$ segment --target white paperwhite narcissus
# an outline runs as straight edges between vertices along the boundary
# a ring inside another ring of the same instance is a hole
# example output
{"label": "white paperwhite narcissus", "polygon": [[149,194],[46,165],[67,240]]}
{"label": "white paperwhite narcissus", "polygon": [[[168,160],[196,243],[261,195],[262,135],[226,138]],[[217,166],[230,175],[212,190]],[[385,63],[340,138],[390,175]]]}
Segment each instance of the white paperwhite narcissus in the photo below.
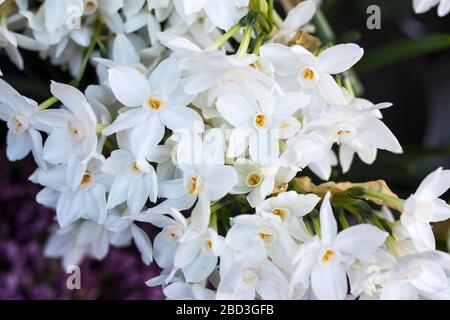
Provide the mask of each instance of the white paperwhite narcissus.
{"label": "white paperwhite narcissus", "polygon": [[232,228],[228,231],[226,239],[226,244],[230,247],[244,255],[250,251],[255,249],[255,245],[260,250],[262,250],[261,254],[267,255],[272,262],[280,268],[288,272],[292,272],[292,257],[299,249],[297,244],[291,236],[286,225],[279,219],[274,216],[244,215],[240,215],[232,219]]}
{"label": "white paperwhite narcissus", "polygon": [[216,266],[218,261],[218,258],[222,253],[224,249],[224,238],[218,235],[216,230],[210,228],[203,230],[199,229],[194,223],[189,225],[184,235],[180,238],[179,243],[174,255],[174,269],[181,269],[186,280],[188,282],[194,283],[203,281],[212,273]]}
{"label": "white paperwhite narcissus", "polygon": [[149,239],[143,230],[138,227],[130,220],[125,218],[117,211],[113,210],[108,213],[108,217],[103,224],[99,224],[91,220],[79,220],[67,226],[60,229],[56,227],[47,242],[44,254],[49,257],[56,258],[62,258],[62,263],[65,268],[72,265],[79,265],[85,256],[93,257],[98,260],[102,260],[107,254],[111,245],[117,247],[124,247],[129,245],[133,239],[141,254],[143,262],[148,265],[152,262],[152,247]]}
{"label": "white paperwhite narcissus", "polygon": [[310,101],[308,96],[299,92],[293,92],[274,96],[268,92],[261,91],[260,94],[261,99],[254,101],[250,101],[241,95],[230,93],[219,96],[217,103],[217,108],[219,112],[234,128],[231,132],[227,155],[228,157],[232,158],[240,156],[249,148],[250,158],[257,163],[264,165],[268,165],[279,156],[279,139],[287,139],[294,136],[301,129],[301,123],[293,116],[297,111],[307,105]]}
{"label": "white paperwhite narcissus", "polygon": [[162,270],[160,277],[159,275],[146,281],[146,286],[152,287],[161,286],[163,291],[166,298],[170,300],[216,300],[216,294],[214,290],[209,289],[205,287],[205,282],[199,283],[188,283],[187,284],[180,271],[175,272],[175,274],[171,273],[171,270],[167,269]]}
{"label": "white paperwhite narcissus", "polygon": [[6,153],[9,160],[12,161],[20,160],[26,157],[31,151],[36,162],[41,168],[46,168],[46,164],[43,158],[43,154],[42,139],[41,135],[37,130],[42,129],[42,125],[36,120],[35,116],[39,111],[37,103],[21,95],[13,88],[4,81],[0,79],[0,119],[6,122],[8,128]]}
{"label": "white paperwhite narcissus", "polygon": [[135,215],[131,217],[133,220],[150,223],[155,226],[162,229],[162,231],[156,235],[153,245],[153,255],[155,260],[159,267],[164,269],[173,267],[175,253],[179,245],[179,241],[185,234],[188,227],[188,223],[185,217],[178,211],[173,209],[169,209],[167,215],[155,213],[144,213]]}
{"label": "white paperwhite narcissus", "polygon": [[437,6],[438,15],[441,17],[446,16],[450,11],[450,0],[413,0],[413,6],[415,13],[420,14],[424,13],[428,11],[432,8],[436,6]]}
{"label": "white paperwhite narcissus", "polygon": [[280,158],[280,164],[287,167],[291,167],[294,171],[299,171],[307,167],[308,165],[321,162],[326,157],[332,146],[332,142],[328,139],[318,132],[313,132],[306,134],[302,132],[286,141],[286,147]]}
{"label": "white paperwhite narcissus", "polygon": [[95,61],[109,68],[120,66],[125,66],[134,68],[140,72],[146,74],[148,70],[142,63],[137,50],[134,45],[126,35],[122,34],[118,34],[114,40],[112,50],[111,59],[99,58],[94,58],[94,62]]}
{"label": "white paperwhite narcissus", "polygon": [[297,45],[289,47],[279,44],[266,44],[260,48],[262,59],[271,63],[282,89],[289,91],[294,91],[301,88],[304,92],[322,96],[329,104],[345,104],[346,100],[341,89],[332,76],[348,70],[362,58],[364,50],[357,45],[351,44],[340,44],[329,48],[320,53],[317,57],[303,47]]}
{"label": "white paperwhite narcissus", "polygon": [[113,181],[108,197],[108,208],[111,209],[124,202],[126,202],[131,213],[136,214],[141,211],[148,199],[154,203],[157,199],[158,191],[158,183],[156,173],[152,165],[146,160],[145,155],[137,154],[131,147],[130,138],[127,132],[122,132],[116,136],[117,138],[119,149],[112,152],[110,157],[105,162],[101,170],[112,177]]}
{"label": "white paperwhite narcissus", "polygon": [[213,0],[174,0],[174,4],[179,15],[189,24],[193,23],[196,20],[197,14],[204,10],[212,25],[224,30],[230,29],[241,17],[245,15],[249,1],[247,0],[231,0],[227,1]]}
{"label": "white paperwhite narcissus", "polygon": [[106,202],[106,190],[109,184],[108,178],[99,171],[105,159],[101,156],[94,158],[87,164],[79,185],[75,188],[67,184],[66,177],[68,166],[64,165],[57,165],[50,167],[46,170],[38,168],[29,179],[36,183],[38,183],[52,190],[59,192],[56,204],[56,208],[57,220],[61,227],[66,227],[71,223],[81,218],[89,219],[97,222],[101,224],[105,221],[107,213]]}
{"label": "white paperwhite narcissus", "polygon": [[259,58],[254,55],[248,55],[242,58],[232,55],[226,55],[226,53],[221,51],[205,51],[201,52],[192,52],[182,59],[180,63],[183,70],[186,74],[186,81],[184,89],[187,94],[197,95],[201,93],[206,94],[207,105],[211,106],[215,101],[218,96],[228,93],[242,94],[253,100],[257,97],[262,90],[271,91],[276,85],[272,78],[256,68],[255,67]]}
{"label": "white paperwhite narcissus", "polygon": [[161,268],[172,268],[171,274],[167,280],[171,280],[174,274],[180,269],[187,282],[195,283],[205,280],[213,271],[217,264],[218,258],[222,253],[224,245],[224,241],[222,237],[218,235],[216,230],[199,225],[195,219],[189,224],[183,215],[178,211],[173,209],[169,209],[168,213],[171,217],[156,213],[147,213],[136,215],[132,219],[151,223],[163,229],[156,237],[154,241],[154,250],[155,260]]}
{"label": "white paperwhite narcissus", "polygon": [[275,179],[278,167],[262,167],[245,159],[239,158],[234,165],[237,173],[238,182],[231,191],[232,194],[247,194],[247,200],[250,206],[254,207],[263,200],[270,194],[273,192],[275,184]]}
{"label": "white paperwhite narcissus", "polygon": [[296,265],[296,269],[291,280],[291,289],[300,284],[311,281],[311,287],[313,292],[318,299],[334,299],[341,300],[345,298],[348,290],[345,264],[353,262],[356,259],[365,260],[383,244],[388,234],[371,225],[363,224],[350,227],[338,233],[337,226],[330,203],[330,193],[327,193],[323,201],[320,211],[320,237],[316,237],[302,246],[298,254],[293,260]]}
{"label": "white paperwhite narcissus", "polygon": [[193,223],[200,229],[206,228],[209,224],[210,206],[210,202],[219,200],[229,192],[237,182],[237,175],[235,170],[232,166],[216,164],[192,165],[179,165],[182,172],[182,177],[164,182],[159,184],[160,197],[168,199],[154,207],[150,208],[149,212],[156,213],[167,213],[170,208],[174,208],[178,210],[185,210],[190,208],[196,203],[191,216]]}
{"label": "white paperwhite narcissus", "polygon": [[275,197],[270,198],[258,204],[256,208],[256,214],[265,217],[279,219],[281,223],[285,225],[290,235],[294,238],[300,241],[305,241],[310,240],[310,236],[302,219],[302,218],[313,210],[320,200],[320,198],[313,194],[305,194],[307,195],[299,194],[293,190],[281,193]]}
{"label": "white paperwhite narcissus", "polygon": [[130,137],[134,149],[147,150],[156,145],[162,140],[166,126],[173,131],[182,130],[194,131],[195,127],[199,132],[203,131],[203,121],[197,112],[185,106],[192,100],[190,96],[183,94],[182,88],[181,75],[177,60],[173,60],[169,58],[160,64],[152,73],[149,80],[136,70],[128,67],[116,67],[109,70],[109,84],[115,96],[121,103],[129,108],[121,113],[112,125],[103,130],[103,134],[110,135],[131,128]]}
{"label": "white paperwhite narcissus", "polygon": [[294,8],[289,11],[279,31],[275,35],[272,40],[275,42],[280,43],[286,45],[294,38],[295,34],[311,20],[315,14],[317,5],[313,0],[300,1]]}
{"label": "white paperwhite narcissus", "polygon": [[450,259],[447,253],[436,251],[427,251],[406,256],[400,259],[387,273],[387,280],[382,287],[380,299],[385,300],[407,300],[430,299],[446,300],[450,299],[450,280],[448,273],[450,270]]}
{"label": "white paperwhite narcissus", "polygon": [[415,193],[406,200],[404,206],[404,211],[400,219],[402,224],[406,229],[418,249],[423,250],[434,250],[436,245],[433,233],[429,223],[443,221],[450,218],[450,206],[443,200],[438,198],[442,195],[450,188],[450,170],[444,170],[440,168],[429,174],[422,182]]}
{"label": "white paperwhite narcissus", "polygon": [[289,283],[285,275],[274,263],[260,255],[257,256],[259,252],[252,249],[245,254],[239,252],[239,248],[226,247],[225,251],[220,258],[220,282],[218,286],[216,298],[220,300],[250,300],[258,298],[271,300],[272,299],[289,299],[288,287]]}
{"label": "white paperwhite narcissus", "polygon": [[402,149],[398,141],[389,129],[372,111],[388,107],[391,105],[382,103],[374,106],[370,109],[359,110],[355,110],[345,106],[330,106],[326,114],[306,125],[303,132],[307,133],[318,132],[329,141],[341,145],[339,153],[339,159],[344,170],[348,170],[353,158],[355,151],[364,162],[370,164],[375,161],[377,153],[377,149],[387,150],[394,153],[402,153]]}
{"label": "white paperwhite narcissus", "polygon": [[51,83],[51,91],[54,96],[59,99],[66,109],[55,109],[43,111],[36,115],[36,119],[41,123],[48,127],[46,131],[50,134],[44,145],[43,156],[46,161],[52,164],[62,164],[67,165],[67,170],[66,177],[68,185],[74,189],[78,188],[81,183],[87,167],[88,163],[96,153],[98,139],[96,131],[97,119],[95,113],[84,95],[77,89],[68,85],[54,82]]}
{"label": "white paperwhite narcissus", "polygon": [[24,66],[23,58],[20,53],[19,48],[21,48],[32,51],[38,51],[47,49],[47,46],[34,39],[22,34],[10,31],[7,25],[0,25],[0,49],[3,48],[10,59],[19,69],[23,70]]}

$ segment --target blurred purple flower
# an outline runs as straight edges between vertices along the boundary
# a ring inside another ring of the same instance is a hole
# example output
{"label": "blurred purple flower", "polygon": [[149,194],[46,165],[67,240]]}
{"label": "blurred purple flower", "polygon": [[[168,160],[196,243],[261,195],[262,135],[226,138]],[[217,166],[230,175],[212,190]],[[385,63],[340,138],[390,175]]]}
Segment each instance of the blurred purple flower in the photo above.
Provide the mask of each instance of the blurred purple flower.
{"label": "blurred purple flower", "polygon": [[47,259],[43,254],[43,246],[48,235],[48,230],[54,219],[54,212],[37,204],[34,199],[39,187],[30,183],[27,179],[34,169],[34,162],[29,158],[17,163],[9,163],[5,156],[5,148],[3,145],[0,149],[0,165],[3,169],[0,173],[0,299],[162,299],[161,289],[147,287],[144,282],[150,278],[158,275],[159,271],[156,266],[147,267],[141,262],[139,252],[133,247],[122,249],[111,249],[107,257],[102,261],[85,260],[80,267],[81,271],[81,290],[68,290],[65,284],[69,275],[62,268],[60,261]]}

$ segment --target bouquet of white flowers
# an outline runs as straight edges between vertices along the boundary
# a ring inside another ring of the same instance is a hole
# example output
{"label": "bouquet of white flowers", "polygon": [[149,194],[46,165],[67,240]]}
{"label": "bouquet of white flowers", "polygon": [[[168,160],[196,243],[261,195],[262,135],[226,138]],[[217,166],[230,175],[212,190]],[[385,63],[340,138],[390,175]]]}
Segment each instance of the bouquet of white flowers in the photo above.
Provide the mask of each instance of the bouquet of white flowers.
{"label": "bouquet of white flowers", "polygon": [[[437,250],[430,223],[450,219],[450,205],[438,198],[450,188],[450,170],[436,169],[407,200],[399,199],[382,180],[363,183],[335,183],[329,181],[333,167],[340,164],[343,172],[350,170],[355,154],[366,164],[374,163],[379,149],[401,154],[403,148],[382,120],[382,113],[391,103],[374,103],[356,96],[357,78],[351,68],[363,57],[364,50],[355,43],[334,44],[332,39],[321,36],[313,19],[323,20],[319,1],[303,0],[282,13],[272,0],[29,0],[0,0],[0,45],[19,68],[25,67],[19,49],[39,51],[39,56],[68,71],[74,79],[68,84],[51,81],[49,99],[39,104],[23,95],[0,79],[0,118],[7,123],[7,157],[12,161],[23,159],[31,152],[38,167],[29,180],[43,186],[35,201],[56,210],[56,222],[44,254],[62,259],[64,266],[79,264],[85,256],[104,259],[110,246],[122,247],[134,242],[145,264],[156,263],[162,270],[161,275],[146,282],[147,286],[161,286],[168,299],[450,299],[450,255]],[[450,10],[450,1],[414,0],[414,7],[419,14],[439,3],[439,16]],[[162,230],[153,240],[139,226],[147,222]],[[302,171],[307,169],[326,183],[316,184]],[[86,79],[85,70],[94,66],[98,79]],[[79,88],[82,80],[89,84],[83,93]]]}

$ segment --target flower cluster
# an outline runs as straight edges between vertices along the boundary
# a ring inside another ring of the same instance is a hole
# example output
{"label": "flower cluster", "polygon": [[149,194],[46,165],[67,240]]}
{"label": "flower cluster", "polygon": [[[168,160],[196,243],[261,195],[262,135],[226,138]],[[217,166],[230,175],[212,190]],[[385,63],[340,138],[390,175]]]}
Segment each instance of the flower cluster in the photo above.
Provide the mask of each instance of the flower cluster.
{"label": "flower cluster", "polygon": [[[8,124],[7,154],[10,161],[21,160],[31,152],[38,167],[29,180],[44,187],[37,195],[37,202],[55,210],[57,223],[44,251],[48,257],[61,257],[65,266],[80,263],[85,256],[103,260],[111,246],[124,247],[134,242],[145,265],[154,262],[164,271],[146,283],[150,286],[161,285],[167,298],[224,299],[377,299],[450,298],[450,255],[436,250],[430,223],[450,219],[450,208],[440,197],[450,186],[450,171],[440,169],[427,177],[414,195],[404,201],[386,192],[355,186],[339,189],[326,184],[309,188],[299,186],[297,178],[307,168],[320,179],[329,180],[333,167],[339,165],[347,173],[356,154],[366,164],[374,163],[379,149],[401,154],[400,143],[382,121],[382,110],[391,106],[355,97],[355,77],[351,68],[362,58],[364,49],[353,43],[332,45],[316,37],[311,22],[318,8],[315,0],[302,1],[283,18],[277,13],[272,0],[178,0],[170,1],[83,0],[3,1],[0,45],[18,66],[22,67],[19,48],[39,51],[40,57],[70,71],[75,79],[69,84],[51,82],[51,98],[40,104],[22,95],[0,79],[0,118]],[[95,69],[99,81],[91,81],[84,92],[78,89],[90,62]],[[152,241],[140,226],[146,222],[163,229]],[[382,211],[376,211],[370,204],[383,205]]]}

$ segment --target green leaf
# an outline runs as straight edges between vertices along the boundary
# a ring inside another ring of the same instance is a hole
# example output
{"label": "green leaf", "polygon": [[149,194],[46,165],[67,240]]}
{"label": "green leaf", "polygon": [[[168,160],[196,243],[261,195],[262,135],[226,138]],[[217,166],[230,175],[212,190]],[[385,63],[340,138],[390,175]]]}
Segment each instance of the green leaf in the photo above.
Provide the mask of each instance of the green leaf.
{"label": "green leaf", "polygon": [[450,34],[433,34],[418,38],[401,40],[397,42],[391,43],[376,49],[367,52],[363,59],[355,68],[357,72],[367,72],[378,68],[425,55],[441,51],[450,48]]}

